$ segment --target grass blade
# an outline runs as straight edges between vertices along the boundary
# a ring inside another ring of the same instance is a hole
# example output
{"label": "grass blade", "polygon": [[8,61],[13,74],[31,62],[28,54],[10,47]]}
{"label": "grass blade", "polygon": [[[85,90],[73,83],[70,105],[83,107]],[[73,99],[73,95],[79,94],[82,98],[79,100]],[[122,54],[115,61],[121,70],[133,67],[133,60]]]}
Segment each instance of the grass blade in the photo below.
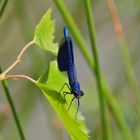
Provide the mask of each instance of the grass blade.
{"label": "grass blade", "polygon": [[[4,0],[4,2],[2,4],[0,11],[0,18],[1,18],[6,7],[8,3],[8,0]],[[2,2],[2,1],[1,0],[1,2]]]}
{"label": "grass blade", "polygon": [[104,94],[103,91],[104,93],[102,86],[103,86],[102,83],[101,72],[99,64],[99,58],[96,45],[96,36],[94,23],[93,19],[91,4],[90,0],[86,0],[84,1],[85,3],[85,7],[87,18],[87,20],[89,32],[92,48],[92,51],[95,62],[95,69],[94,71],[96,76],[98,91],[99,95],[97,96],[99,96],[100,110],[101,121],[102,129],[102,139],[107,140],[109,139],[109,130],[106,117],[105,104]]}
{"label": "grass blade", "polygon": [[[102,85],[104,85],[103,90],[109,106],[112,110],[112,113],[116,121],[125,140],[133,140],[133,137],[125,120],[123,115],[122,114],[118,104],[117,103],[115,99],[112,95],[112,93],[108,87],[108,86],[105,81],[103,77],[102,81]],[[77,37],[78,38],[77,36],[82,36],[78,34],[81,34],[79,33],[75,33],[76,30],[77,32],[77,27],[74,21],[69,12],[63,3],[62,0],[56,0],[54,1],[59,10],[68,26],[72,32],[70,33],[72,33],[74,38],[77,42],[80,48],[80,38],[78,41]],[[92,70],[94,69],[95,71],[95,62],[93,63],[89,63],[90,62],[92,62],[92,60],[91,60],[88,62],[90,69]],[[81,51],[85,59],[87,60],[89,59],[85,57],[87,56],[82,52],[84,51]],[[86,47],[86,45],[83,45],[83,47]],[[83,37],[79,37],[82,38],[83,41]]]}
{"label": "grass blade", "polygon": [[[11,108],[14,119],[19,133],[21,140],[25,140],[25,138],[22,127],[21,126],[18,116],[16,111],[15,106],[10,93],[8,86],[5,80],[3,80],[2,82],[1,80],[3,88],[5,92],[5,94],[7,98],[9,104]],[[0,72],[1,74],[1,70],[0,68]]]}
{"label": "grass blade", "polygon": [[89,65],[90,68],[93,69],[94,69],[95,65],[94,61],[90,55],[86,47],[87,45],[85,41],[84,40],[84,39],[80,33],[77,26],[68,10],[67,9],[62,0],[54,0],[54,1],[61,13],[68,27],[71,32],[72,35],[79,46],[79,49],[80,47],[82,54],[83,52],[84,57]]}

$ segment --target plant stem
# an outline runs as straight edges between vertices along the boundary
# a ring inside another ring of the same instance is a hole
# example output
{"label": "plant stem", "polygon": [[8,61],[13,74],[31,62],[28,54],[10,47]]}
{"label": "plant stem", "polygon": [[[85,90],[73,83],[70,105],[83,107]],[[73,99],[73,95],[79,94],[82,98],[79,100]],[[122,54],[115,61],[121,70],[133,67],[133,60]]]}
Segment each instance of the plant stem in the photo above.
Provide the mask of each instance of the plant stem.
{"label": "plant stem", "polygon": [[0,74],[1,77],[5,77],[6,74],[11,70],[19,63],[21,63],[21,58],[28,47],[29,48],[33,43],[34,45],[34,40],[30,42],[26,45],[25,45],[19,54],[15,62],[13,62],[13,64],[8,67],[5,71]]}
{"label": "plant stem", "polygon": [[137,121],[140,123],[140,115],[139,108],[137,108],[137,102],[139,102],[139,91],[140,91],[139,87],[135,74],[132,63],[130,55],[128,49],[127,40],[126,42],[125,36],[121,22],[119,17],[117,11],[115,4],[113,0],[107,0],[109,9],[110,9],[110,12],[112,16],[112,21],[113,19],[114,26],[118,39],[120,49],[124,62],[126,74],[130,88],[131,88],[132,93],[131,95],[133,100],[132,103],[133,101],[133,106],[136,116]]}
{"label": "plant stem", "polygon": [[32,82],[32,83],[36,83],[36,81],[30,77],[26,75],[20,75],[22,74],[18,75],[11,75],[4,77],[5,78],[1,80],[4,80],[17,78],[21,78],[26,79]]}
{"label": "plant stem", "polygon": [[[0,18],[1,18],[5,9],[7,4],[8,4],[8,0],[4,0],[4,1],[0,10]],[[2,2],[2,1],[1,0],[1,2]]]}
{"label": "plant stem", "polygon": [[112,113],[120,129],[121,134],[122,132],[123,138],[125,140],[133,140],[133,137],[131,132],[126,122],[125,121],[124,117],[120,111],[119,106],[116,101],[114,97],[113,97],[111,92],[106,83],[104,82],[103,88],[104,92],[105,95],[108,101],[108,105],[111,110]]}
{"label": "plant stem", "polygon": [[114,25],[115,30],[117,34],[120,47],[121,52],[123,57],[126,71],[128,80],[132,90],[135,95],[137,96],[138,93],[139,95],[139,89],[138,82],[137,82],[135,74],[133,68],[131,58],[129,54],[128,47],[125,37],[125,36],[121,22],[117,12],[117,10],[115,6],[115,4],[113,0],[108,0],[108,4],[112,17],[112,18]]}
{"label": "plant stem", "polygon": [[[128,126],[123,115],[122,114],[118,104],[117,103],[115,99],[112,95],[112,93],[108,87],[107,83],[106,82],[103,77],[102,81],[102,85],[104,86],[103,88],[105,97],[106,97],[108,104],[112,110],[112,113],[118,125],[118,128],[119,126],[121,132],[124,137],[125,140],[133,140],[132,136],[131,131],[130,131]],[[84,40],[79,32],[77,33],[75,33],[75,31],[77,32],[77,28],[76,24],[70,14],[68,10],[65,6],[61,0],[55,0],[53,1],[57,4],[56,5],[64,18],[65,21],[68,25],[74,38],[77,42],[77,43],[81,49],[81,44],[77,38],[82,38],[82,43]],[[89,62],[89,58],[87,58],[87,54],[86,56],[83,51],[82,52],[82,48],[81,51],[84,57],[87,61],[89,65],[89,66],[92,71],[95,70],[95,64],[96,63],[92,62],[91,57]],[[82,46],[86,48],[86,45]],[[85,42],[84,44],[86,44]],[[79,36],[81,37],[78,37]]]}
{"label": "plant stem", "polygon": [[[25,140],[25,138],[21,125],[16,111],[14,103],[11,96],[10,92],[8,88],[8,83],[7,85],[6,81],[2,80],[2,85],[6,95],[8,101],[11,108],[14,119],[19,133],[21,140]],[[1,74],[1,70],[0,68],[0,72]]]}
{"label": "plant stem", "polygon": [[92,51],[95,62],[95,69],[94,69],[97,81],[98,92],[99,94],[100,110],[101,121],[102,129],[102,139],[104,140],[108,140],[109,138],[109,134],[108,132],[109,130],[106,117],[105,104],[104,93],[103,93],[101,76],[101,72],[99,64],[99,60],[97,51],[96,42],[96,37],[94,24],[92,12],[91,8],[91,4],[90,0],[85,0],[84,3],[85,1],[85,6],[87,18],[88,26],[90,37],[91,42],[92,46]]}
{"label": "plant stem", "polygon": [[92,68],[90,69],[94,69],[95,65],[94,61],[91,56],[90,56],[86,47],[87,47],[86,42],[85,43],[84,39],[80,33],[75,22],[74,21],[71,15],[62,1],[63,0],[54,0],[55,3],[63,16],[63,17],[65,20],[66,24],[67,24],[69,29],[71,32],[75,40],[79,46],[79,47],[81,50],[85,58],[86,59],[89,66],[90,67]]}

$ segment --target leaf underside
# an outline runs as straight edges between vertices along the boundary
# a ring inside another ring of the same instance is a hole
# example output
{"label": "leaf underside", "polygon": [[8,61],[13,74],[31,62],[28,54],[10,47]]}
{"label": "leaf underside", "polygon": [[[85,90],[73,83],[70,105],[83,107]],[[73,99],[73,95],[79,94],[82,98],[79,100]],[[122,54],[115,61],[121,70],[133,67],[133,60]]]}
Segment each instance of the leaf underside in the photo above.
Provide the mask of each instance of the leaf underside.
{"label": "leaf underside", "polygon": [[[60,90],[64,83],[68,82],[67,81],[64,75],[60,72],[59,71],[57,67],[56,61],[52,61],[47,71],[41,76],[36,84],[41,90],[47,98],[50,103],[61,119],[68,132],[73,140],[88,140],[89,138],[87,128],[85,127],[84,120],[84,119],[79,112],[76,121],[75,118],[76,109],[75,105],[72,105],[69,111],[67,111],[71,98],[72,100],[73,95],[67,95],[66,97],[66,101],[65,100],[63,97],[63,91],[60,95],[59,98],[57,98]],[[67,87],[66,89],[65,87],[64,91],[68,91]],[[67,101],[67,104],[66,102]]]}

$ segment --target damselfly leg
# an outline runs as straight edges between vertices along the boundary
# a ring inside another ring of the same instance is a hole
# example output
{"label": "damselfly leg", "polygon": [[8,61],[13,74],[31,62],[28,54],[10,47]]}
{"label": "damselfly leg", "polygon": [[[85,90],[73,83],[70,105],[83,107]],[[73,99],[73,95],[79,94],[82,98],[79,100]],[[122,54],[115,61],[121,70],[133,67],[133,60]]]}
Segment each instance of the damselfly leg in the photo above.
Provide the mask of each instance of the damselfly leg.
{"label": "damselfly leg", "polygon": [[[66,83],[64,84],[63,85],[59,92],[57,96],[57,99],[59,99],[59,97],[61,93],[61,92],[66,85],[69,89],[71,92],[71,90],[68,84]],[[65,93],[64,91],[63,93]]]}

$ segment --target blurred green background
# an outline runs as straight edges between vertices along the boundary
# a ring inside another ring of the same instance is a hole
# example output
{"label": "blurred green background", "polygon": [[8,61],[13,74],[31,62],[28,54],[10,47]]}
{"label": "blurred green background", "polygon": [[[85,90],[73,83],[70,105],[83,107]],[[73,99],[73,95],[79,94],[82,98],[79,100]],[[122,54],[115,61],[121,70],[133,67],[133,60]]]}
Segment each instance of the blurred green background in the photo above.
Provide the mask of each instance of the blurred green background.
{"label": "blurred green background", "polygon": [[[133,100],[132,96],[124,68],[123,59],[120,52],[119,45],[116,32],[115,31],[107,1],[99,0],[92,0],[92,6],[96,30],[97,48],[99,53],[99,57],[101,69],[111,90],[119,105],[127,123],[130,128],[135,140],[140,140],[140,118],[137,119],[133,106]],[[66,25],[61,15],[54,2],[50,0],[44,0],[40,1],[36,0],[15,0],[11,1],[8,1],[7,5],[0,20],[0,64],[5,70],[16,58],[23,46],[33,39],[34,31],[36,26],[45,12],[50,7],[52,7],[53,19],[55,19],[56,23],[55,41],[59,42],[63,35],[63,27]],[[9,80],[8,83],[24,131],[25,135],[28,140],[66,140],[70,139],[65,129],[54,111],[38,88],[28,81],[20,79],[18,80]],[[91,138],[100,139],[101,128],[100,121],[100,113],[97,93],[96,84],[96,80],[75,43],[75,56],[78,76],[79,78],[80,84],[85,93],[84,97],[80,99],[81,104],[80,106],[80,110],[85,118],[86,124],[89,129]],[[139,72],[140,68],[140,46],[139,48],[140,40],[140,4],[139,0],[115,0],[116,7],[124,30],[125,36],[138,83],[140,82],[140,76]],[[35,47],[31,47],[27,51],[23,58],[22,63],[10,72],[12,74],[25,74],[37,79],[47,67],[51,59],[51,55]],[[7,140],[16,140],[20,139],[8,103],[1,85],[0,88],[0,139]],[[87,46],[90,52],[90,42],[87,25],[84,3],[82,0],[65,0],[65,5],[66,4],[83,36],[87,42]],[[119,130],[109,109],[108,110],[107,114],[110,129],[113,140],[119,140],[123,139]],[[0,0],[0,8],[2,3],[5,0]]]}

